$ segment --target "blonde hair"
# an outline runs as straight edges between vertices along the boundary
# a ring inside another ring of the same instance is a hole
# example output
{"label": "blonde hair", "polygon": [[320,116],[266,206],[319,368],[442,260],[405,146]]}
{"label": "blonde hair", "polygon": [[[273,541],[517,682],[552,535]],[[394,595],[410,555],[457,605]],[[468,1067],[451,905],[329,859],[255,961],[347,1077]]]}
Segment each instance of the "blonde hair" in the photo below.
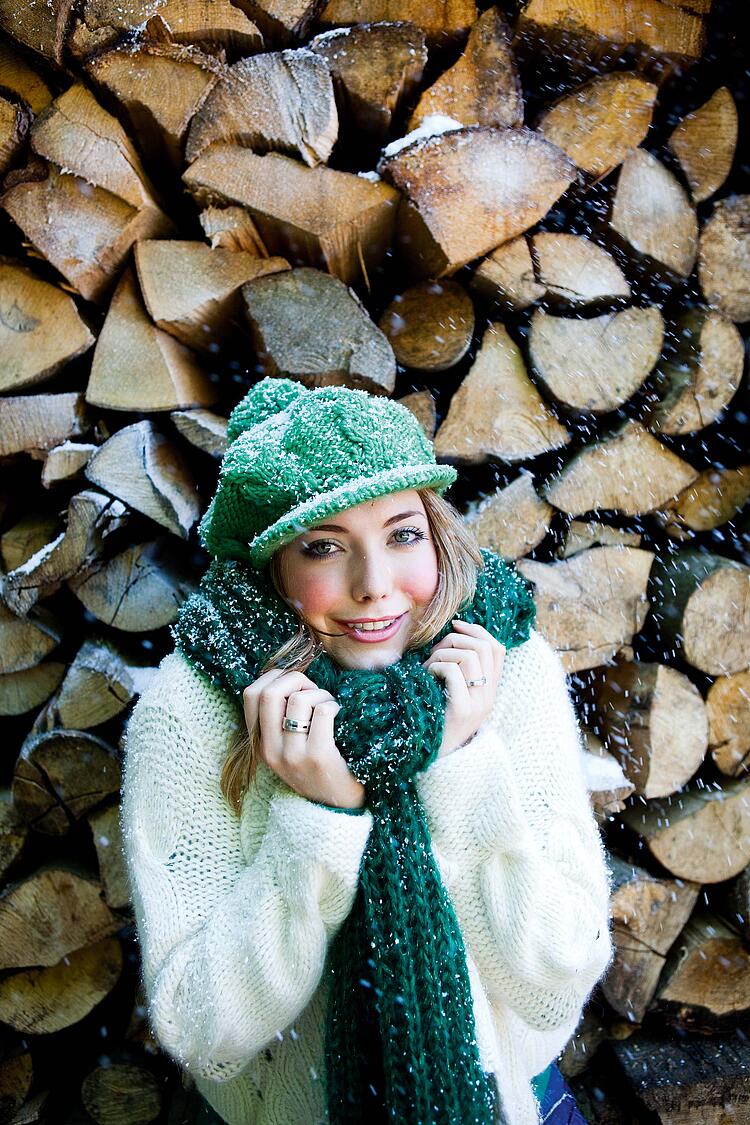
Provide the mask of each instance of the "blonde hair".
{"label": "blonde hair", "polygon": [[[436,551],[438,572],[437,589],[408,645],[409,650],[418,648],[430,641],[475,596],[477,575],[485,565],[475,536],[456,508],[432,488],[416,489],[422,500]],[[257,722],[251,732],[243,722],[232,740],[221,772],[220,787],[233,811],[239,816],[244,794],[252,784],[257,770],[260,731]],[[303,672],[325,648],[313,628],[300,619],[298,632],[278,649],[260,670],[260,674],[276,667]],[[278,593],[290,605],[284,583],[283,553],[279,550],[270,558],[269,574]]]}

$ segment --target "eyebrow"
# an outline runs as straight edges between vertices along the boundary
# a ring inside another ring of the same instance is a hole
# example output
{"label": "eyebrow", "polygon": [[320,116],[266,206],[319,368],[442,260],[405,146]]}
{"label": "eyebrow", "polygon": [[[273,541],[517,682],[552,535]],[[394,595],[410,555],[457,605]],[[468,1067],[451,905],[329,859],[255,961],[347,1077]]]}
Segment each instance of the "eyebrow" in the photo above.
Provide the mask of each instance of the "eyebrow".
{"label": "eyebrow", "polygon": [[[411,516],[420,516],[424,514],[417,511],[407,511],[394,516],[385,521],[383,528],[387,527],[391,524]],[[348,533],[350,529],[339,525],[329,524],[321,524],[309,529],[310,533],[320,530],[329,530],[339,532],[344,532]]]}

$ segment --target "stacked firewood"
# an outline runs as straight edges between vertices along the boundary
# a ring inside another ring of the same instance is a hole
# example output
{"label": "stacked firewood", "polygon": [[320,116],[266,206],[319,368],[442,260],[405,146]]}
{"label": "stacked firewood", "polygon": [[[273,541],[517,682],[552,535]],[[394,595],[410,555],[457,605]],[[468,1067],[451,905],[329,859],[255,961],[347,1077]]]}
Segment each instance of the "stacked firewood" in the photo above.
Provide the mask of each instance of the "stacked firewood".
{"label": "stacked firewood", "polygon": [[191,1120],[190,1082],[160,1051],[149,1030],[118,822],[123,723],[171,642],[168,629],[207,564],[195,528],[214,490],[230,409],[263,374],[360,388],[404,402],[461,477],[450,494],[481,542],[513,562],[535,588],[538,627],[562,655],[587,745],[582,758],[614,876],[612,911],[617,954],[561,1061],[588,1120],[606,1122],[750,1122],[750,882],[750,462],[744,332],[750,319],[750,197],[743,182],[741,75],[730,0],[529,0],[492,6],[467,0],[58,0],[26,5],[0,0],[0,708],[6,726],[0,787],[0,1121],[141,1122]]}

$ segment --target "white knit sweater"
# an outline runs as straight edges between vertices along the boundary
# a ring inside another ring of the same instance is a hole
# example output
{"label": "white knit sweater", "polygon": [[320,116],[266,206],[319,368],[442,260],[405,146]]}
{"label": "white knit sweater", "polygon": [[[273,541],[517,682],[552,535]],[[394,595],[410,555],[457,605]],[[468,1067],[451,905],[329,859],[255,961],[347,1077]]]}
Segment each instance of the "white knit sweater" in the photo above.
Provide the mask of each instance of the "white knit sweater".
{"label": "white knit sweater", "polygon": [[[229,1125],[319,1125],[327,1121],[323,1084],[326,981],[322,974],[328,945],[353,905],[360,864],[372,824],[370,811],[355,815],[329,809],[297,795],[261,762],[257,786],[247,794],[238,820],[220,792],[219,777],[229,738],[242,719],[240,706],[200,675],[178,651],[167,655],[135,707],[126,731],[121,820],[151,1026],[164,1051],[193,1075],[198,1090]],[[540,1117],[529,1080],[559,1056],[578,1025],[584,1005],[614,956],[609,926],[611,875],[585,783],[582,739],[561,660],[540,633],[533,629],[528,642],[507,651],[493,712],[468,745],[433,763],[418,779],[436,861],[453,902],[465,941],[480,1056],[484,1069],[495,1071],[508,1125],[536,1125]]]}

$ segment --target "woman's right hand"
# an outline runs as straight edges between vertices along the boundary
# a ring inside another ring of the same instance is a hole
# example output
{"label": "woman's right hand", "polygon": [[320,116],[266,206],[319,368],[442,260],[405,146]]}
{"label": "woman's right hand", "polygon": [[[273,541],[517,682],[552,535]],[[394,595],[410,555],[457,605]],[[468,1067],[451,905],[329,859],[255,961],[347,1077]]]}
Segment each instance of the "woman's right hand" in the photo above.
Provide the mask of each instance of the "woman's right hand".
{"label": "woman's right hand", "polygon": [[[365,801],[365,788],[352,774],[334,741],[334,719],[341,706],[333,695],[318,686],[303,673],[274,668],[261,675],[243,691],[243,705],[246,724],[249,732],[259,723],[259,755],[269,768],[301,796],[329,806],[345,808],[363,808]],[[284,716],[311,724],[307,732],[286,731],[282,727]]]}

